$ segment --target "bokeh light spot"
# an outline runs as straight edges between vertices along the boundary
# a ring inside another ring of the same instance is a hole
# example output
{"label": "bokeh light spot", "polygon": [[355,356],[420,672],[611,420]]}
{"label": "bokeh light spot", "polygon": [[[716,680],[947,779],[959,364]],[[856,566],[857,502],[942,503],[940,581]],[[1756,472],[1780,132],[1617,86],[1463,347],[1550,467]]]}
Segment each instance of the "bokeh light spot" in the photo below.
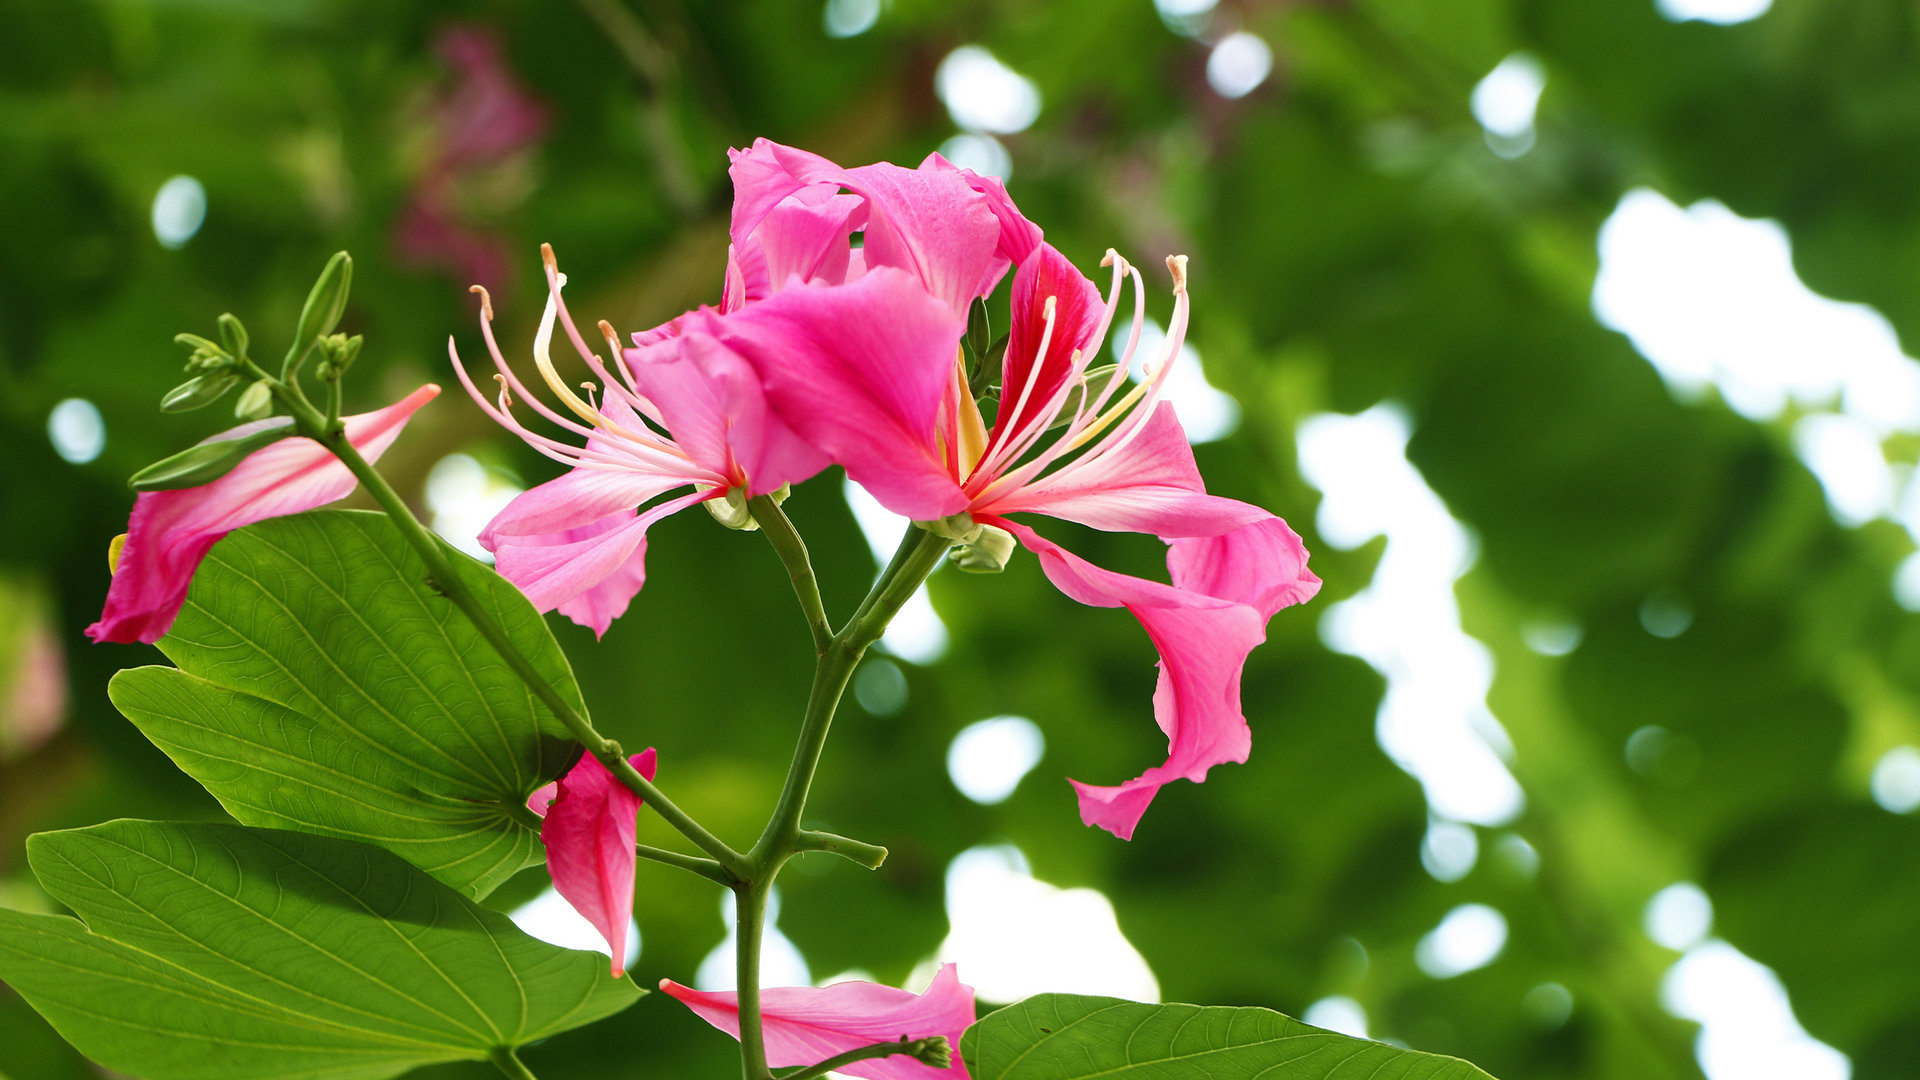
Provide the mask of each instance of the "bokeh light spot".
{"label": "bokeh light spot", "polygon": [[1032,82],[997,59],[986,49],[977,45],[966,45],[956,49],[941,62],[935,73],[936,92],[949,111],[956,125],[967,131],[997,134],[1013,134],[1025,130],[1037,119],[1042,104],[1039,90]]}
{"label": "bokeh light spot", "polygon": [[836,38],[848,38],[864,33],[875,25],[881,12],[881,0],[827,0],[823,13],[823,27],[828,36]]}
{"label": "bokeh light spot", "polygon": [[1906,814],[1920,808],[1920,749],[1903,745],[1886,752],[1875,765],[1870,784],[1872,796],[1878,805],[1893,813]]}
{"label": "bokeh light spot", "polygon": [[1524,1017],[1539,1028],[1553,1030],[1563,1026],[1571,1016],[1574,1005],[1574,996],[1564,985],[1556,982],[1546,982],[1531,988],[1521,999],[1521,1012]]}
{"label": "bokeh light spot", "polygon": [[57,403],[49,414],[47,430],[54,449],[61,458],[73,464],[87,464],[98,458],[105,448],[106,430],[102,414],[92,402],[81,398],[68,398]]}
{"label": "bokeh light spot", "polygon": [[1665,639],[1675,638],[1686,632],[1692,623],[1694,615],[1692,608],[1685,598],[1671,590],[1659,590],[1648,596],[1639,609],[1639,619],[1644,629],[1651,635]]}
{"label": "bokeh light spot", "polygon": [[873,716],[884,717],[896,715],[904,708],[909,696],[909,687],[905,676],[899,666],[885,659],[874,658],[862,665],[854,681],[854,691],[857,702]]}
{"label": "bokeh light spot", "polygon": [[1655,0],[1655,7],[1663,17],[1671,21],[1701,21],[1723,25],[1728,25],[1752,20],[1766,13],[1772,7],[1772,0]]}
{"label": "bokeh light spot", "polygon": [[948,771],[955,785],[966,798],[984,805],[998,804],[1011,796],[1022,778],[1037,765],[1044,753],[1044,738],[1038,726],[1025,717],[1003,716],[975,722],[962,729],[951,742],[947,758]]}
{"label": "bokeh light spot", "polygon": [[1473,869],[1478,857],[1478,839],[1472,827],[1461,823],[1436,820],[1430,823],[1422,842],[1420,856],[1423,867],[1438,881],[1449,883],[1462,879]]}
{"label": "bokeh light spot", "polygon": [[1233,99],[1243,97],[1265,82],[1272,72],[1273,56],[1270,46],[1259,36],[1243,31],[1236,31],[1221,39],[1210,52],[1206,67],[1206,76],[1210,87],[1223,98]]}
{"label": "bokeh light spot", "polygon": [[1357,1000],[1346,996],[1330,996],[1314,1002],[1302,1013],[1300,1019],[1309,1025],[1357,1038],[1368,1038],[1367,1017],[1364,1009]]}
{"label": "bokeh light spot", "polygon": [[1416,962],[1422,971],[1436,979],[1450,978],[1485,966],[1493,962],[1504,948],[1508,935],[1507,920],[1498,910],[1483,904],[1466,904],[1455,908],[1446,915],[1437,927],[1422,938],[1416,947]]}
{"label": "bokeh light spot", "polygon": [[[598,930],[550,885],[534,899],[514,909],[509,915],[512,922],[530,936],[558,947],[580,951],[591,951],[610,956],[610,949]],[[631,969],[641,953],[641,934],[637,923],[630,918],[623,967]]]}
{"label": "bokeh light spot", "polygon": [[196,235],[204,223],[207,211],[207,196],[202,184],[192,176],[178,175],[166,181],[156,193],[151,210],[151,224],[156,237],[163,247],[173,249],[181,247]]}
{"label": "bokeh light spot", "polygon": [[1663,947],[1682,952],[1703,941],[1712,928],[1713,915],[1711,901],[1698,886],[1688,882],[1679,882],[1664,888],[1649,900],[1643,915],[1643,927],[1649,938]]}

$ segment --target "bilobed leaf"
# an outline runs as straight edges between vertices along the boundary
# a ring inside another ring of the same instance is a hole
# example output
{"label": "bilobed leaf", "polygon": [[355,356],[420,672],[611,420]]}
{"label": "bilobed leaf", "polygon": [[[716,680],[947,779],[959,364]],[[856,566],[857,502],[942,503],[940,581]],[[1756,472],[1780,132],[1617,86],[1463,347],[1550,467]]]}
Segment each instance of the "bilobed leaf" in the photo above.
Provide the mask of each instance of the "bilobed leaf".
{"label": "bilobed leaf", "polygon": [[40,834],[28,840],[29,859],[44,888],[81,918],[0,911],[0,978],[27,999],[74,1047],[110,1068],[150,1080],[380,1080],[434,1062],[473,1060],[609,1016],[641,996],[630,980],[607,978],[603,957],[543,944],[391,855],[371,846],[296,833],[222,825],[121,820],[77,830]]}
{"label": "bilobed leaf", "polygon": [[[188,602],[160,647],[179,667],[124,670],[110,683],[110,698],[147,736],[244,823],[375,842],[475,898],[541,857],[537,820],[523,808],[527,795],[560,772],[571,750],[565,731],[459,610],[430,586],[425,565],[382,514],[324,511],[270,520],[233,533],[214,548],[196,574]],[[572,672],[538,612],[511,585],[474,561],[450,552],[458,570],[535,666],[584,713]]]}
{"label": "bilobed leaf", "polygon": [[1286,1080],[1491,1080],[1486,1073],[1459,1059],[1407,1050],[1325,1031],[1263,1008],[1146,1004],[1110,998],[1044,993],[988,1015],[966,1031],[960,1048],[974,1080]]}

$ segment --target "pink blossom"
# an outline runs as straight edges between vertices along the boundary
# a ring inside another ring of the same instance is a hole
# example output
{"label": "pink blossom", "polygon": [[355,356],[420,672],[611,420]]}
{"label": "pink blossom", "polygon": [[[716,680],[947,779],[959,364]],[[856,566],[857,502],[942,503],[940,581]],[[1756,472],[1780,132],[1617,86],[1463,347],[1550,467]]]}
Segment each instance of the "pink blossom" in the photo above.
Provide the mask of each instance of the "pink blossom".
{"label": "pink blossom", "polygon": [[[628,930],[633,907],[637,819],[642,800],[591,754],[586,754],[561,779],[537,790],[528,800],[529,809],[543,818],[541,836],[555,890],[598,930],[607,941],[612,955],[612,976],[623,975]],[[629,758],[630,764],[649,781],[656,775],[656,751],[650,748]]]}
{"label": "pink blossom", "polygon": [[[558,273],[550,249],[543,247],[551,293],[534,342],[534,365],[566,411],[554,410],[532,394],[508,366],[491,331],[492,309],[483,289],[481,329],[499,374],[497,404],[478,391],[449,339],[450,352],[462,383],[491,417],[570,471],[515,498],[480,534],[480,543],[496,555],[496,568],[542,611],[557,610],[602,635],[643,586],[646,531],[656,520],[700,502],[758,496],[811,476],[827,463],[824,455],[799,439],[767,406],[754,370],[708,334],[687,334],[660,340],[642,364],[625,360],[611,326],[599,324],[614,358],[612,369],[587,345],[560,294],[566,278]],[[549,351],[557,320],[597,383],[583,394],[556,370]],[[535,433],[522,425],[512,410],[516,399],[584,445]]]}
{"label": "pink blossom", "polygon": [[[974,991],[958,980],[956,965],[944,963],[927,991],[920,995],[868,982],[852,981],[821,987],[764,988],[760,993],[763,1028],[769,1066],[778,1067],[811,1065],[851,1050],[879,1043],[945,1036],[952,1047],[952,1065],[941,1070],[901,1054],[840,1066],[836,1072],[869,1080],[957,1080],[968,1075],[959,1053],[960,1034],[975,1020]],[[662,980],[659,989],[678,999],[713,1026],[738,1038],[740,1025],[737,994],[701,992],[669,980]]]}
{"label": "pink blossom", "polygon": [[[1184,339],[1189,311],[1184,258],[1169,259],[1176,301],[1163,356],[1147,365],[1145,380],[1123,392],[1146,317],[1141,275],[1110,250],[1111,284],[1104,296],[1007,204],[987,198],[957,170],[905,170],[883,165],[841,171],[813,156],[761,143],[736,159],[735,249],[742,248],[742,225],[769,219],[798,181],[837,184],[868,194],[866,273],[852,281],[805,280],[797,270],[784,287],[757,298],[745,273],[747,303],[727,314],[697,313],[679,327],[706,332],[756,368],[774,410],[891,510],[973,540],[979,526],[1003,530],[1038,555],[1049,580],[1082,604],[1125,607],[1140,620],[1162,656],[1154,716],[1169,740],[1168,762],[1114,788],[1076,783],[1083,821],[1128,838],[1158,788],[1177,777],[1200,782],[1213,764],[1245,761],[1250,738],[1239,700],[1240,670],[1276,609],[1309,599],[1319,588],[1299,539],[1279,518],[1256,506],[1207,494],[1182,429],[1160,392]],[[1017,262],[1010,333],[997,419],[988,429],[957,359],[966,305],[992,288],[1005,258]],[[1149,533],[1168,543],[1171,585],[1125,577],[1087,564],[1006,515],[1040,513],[1105,530]],[[1090,375],[1129,278],[1134,286],[1134,308],[1122,362],[1108,374]],[[884,203],[889,223],[877,251],[874,221]]]}
{"label": "pink blossom", "polygon": [[[339,500],[352,492],[357,483],[350,471],[319,443],[303,437],[289,437],[256,451],[219,479],[196,487],[138,494],[101,618],[85,632],[95,641],[154,642],[167,632],[184,603],[193,574],[208,551],[229,532],[255,522],[308,510]],[[388,408],[345,418],[346,436],[366,459],[377,460],[419,407],[439,394],[439,387],[429,383]],[[290,420],[278,418],[242,425],[204,441],[214,442],[241,439]]]}

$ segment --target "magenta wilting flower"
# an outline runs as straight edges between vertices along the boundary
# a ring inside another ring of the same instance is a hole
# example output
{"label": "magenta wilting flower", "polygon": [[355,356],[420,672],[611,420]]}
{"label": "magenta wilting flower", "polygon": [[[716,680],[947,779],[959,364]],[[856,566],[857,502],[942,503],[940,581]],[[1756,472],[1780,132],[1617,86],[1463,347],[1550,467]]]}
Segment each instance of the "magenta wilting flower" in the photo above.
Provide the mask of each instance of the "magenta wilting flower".
{"label": "magenta wilting flower", "polygon": [[[974,989],[958,981],[956,966],[944,963],[924,995],[858,980],[821,987],[763,988],[761,1009],[768,1064],[773,1067],[810,1065],[851,1050],[878,1043],[945,1036],[951,1048],[951,1065],[940,1069],[901,1054],[840,1066],[835,1072],[873,1080],[956,1080],[969,1076],[958,1051],[961,1033],[975,1021]],[[738,1039],[740,1026],[737,994],[700,991],[663,979],[659,988],[682,1002],[712,1025]]]}
{"label": "magenta wilting flower", "polygon": [[[528,800],[529,809],[543,818],[541,836],[555,890],[600,932],[610,947],[613,977],[623,974],[635,879],[637,819],[642,800],[591,754],[584,755],[561,779],[537,790]],[[650,748],[629,758],[629,762],[648,781],[656,776],[656,751]]]}
{"label": "magenta wilting flower", "polygon": [[[1154,713],[1170,744],[1168,761],[1117,787],[1076,783],[1083,820],[1127,839],[1159,788],[1174,779],[1203,780],[1212,764],[1245,761],[1251,740],[1238,697],[1244,661],[1278,608],[1310,599],[1319,587],[1299,538],[1282,520],[1260,507],[1207,494],[1180,424],[1161,392],[1184,339],[1189,311],[1184,257],[1168,260],[1176,301],[1162,356],[1146,365],[1144,381],[1122,393],[1146,319],[1141,276],[1112,250],[1103,262],[1113,273],[1106,297],[1026,222],[998,187],[933,158],[914,171],[883,164],[843,171],[824,159],[763,141],[735,157],[734,264],[751,268],[753,250],[792,228],[786,219],[855,193],[863,204],[838,215],[845,228],[864,228],[864,246],[843,282],[810,280],[795,270],[783,286],[758,297],[748,269],[729,270],[743,303],[730,313],[696,312],[675,324],[682,334],[704,333],[754,366],[774,410],[891,510],[975,543],[1027,546],[1057,587],[1082,604],[1126,608],[1141,621],[1161,655]],[[1017,265],[1001,401],[990,430],[970,390],[958,346],[968,303],[991,292],[1009,261]],[[1149,533],[1168,543],[1171,585],[1118,574],[1087,563],[1006,516],[1032,512],[1105,530]],[[1102,375],[1090,373],[1130,278],[1136,301],[1120,364]],[[844,232],[819,226],[815,248],[847,242]],[[838,266],[836,251],[809,259]],[[650,351],[628,352],[642,369]]]}
{"label": "magenta wilting flower", "polygon": [[[556,610],[601,635],[644,585],[645,533],[654,521],[697,503],[727,498],[717,515],[737,525],[746,521],[742,498],[763,495],[810,476],[826,465],[825,456],[802,441],[766,405],[758,377],[744,361],[703,334],[672,342],[672,352],[644,365],[626,364],[611,326],[599,324],[614,358],[612,369],[589,347],[567,310],[551,249],[542,245],[551,292],[534,343],[534,366],[571,417],[545,405],[515,376],[493,337],[491,304],[482,288],[481,328],[500,382],[497,406],[478,390],[461,363],[450,337],[449,351],[462,383],[489,416],[571,471],[516,497],[480,534],[480,543],[496,555],[496,569],[543,611]],[[588,384],[584,395],[559,374],[549,353],[556,319],[599,384]],[[512,411],[515,397],[582,444],[540,435],[522,425]],[[638,509],[664,494],[688,487],[693,491]]]}
{"label": "magenta wilting flower", "polygon": [[[358,483],[350,471],[319,443],[305,437],[288,437],[257,450],[220,478],[196,487],[138,493],[101,618],[85,631],[95,642],[154,642],[168,631],[185,601],[193,574],[208,551],[229,532],[255,522],[314,509],[348,496]],[[378,459],[417,409],[441,391],[429,383],[384,410],[343,418],[348,441],[370,462]],[[242,439],[292,421],[283,417],[245,424],[204,440],[202,444]]]}

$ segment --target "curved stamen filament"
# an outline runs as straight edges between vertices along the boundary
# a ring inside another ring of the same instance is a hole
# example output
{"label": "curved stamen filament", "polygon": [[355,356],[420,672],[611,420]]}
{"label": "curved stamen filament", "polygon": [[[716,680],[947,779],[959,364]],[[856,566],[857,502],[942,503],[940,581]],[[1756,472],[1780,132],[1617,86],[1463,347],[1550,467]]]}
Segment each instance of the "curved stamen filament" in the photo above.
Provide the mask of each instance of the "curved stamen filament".
{"label": "curved stamen filament", "polygon": [[1186,255],[1168,257],[1167,265],[1174,282],[1175,306],[1169,324],[1163,356],[1159,363],[1147,368],[1145,381],[1128,398],[1140,394],[1139,401],[1116,430],[1087,455],[1075,462],[1071,468],[1089,467],[1125,449],[1144,429],[1158,403],[1165,381],[1181,351],[1188,326],[1190,306],[1185,279]]}
{"label": "curved stamen filament", "polygon": [[1000,427],[981,462],[992,461],[1005,444],[1040,378],[1056,327],[1058,310],[1058,297],[1050,294],[1043,303],[1044,326],[1042,336],[1035,354],[1030,361],[1027,376],[1011,412],[1006,414],[1007,422],[996,426]]}

